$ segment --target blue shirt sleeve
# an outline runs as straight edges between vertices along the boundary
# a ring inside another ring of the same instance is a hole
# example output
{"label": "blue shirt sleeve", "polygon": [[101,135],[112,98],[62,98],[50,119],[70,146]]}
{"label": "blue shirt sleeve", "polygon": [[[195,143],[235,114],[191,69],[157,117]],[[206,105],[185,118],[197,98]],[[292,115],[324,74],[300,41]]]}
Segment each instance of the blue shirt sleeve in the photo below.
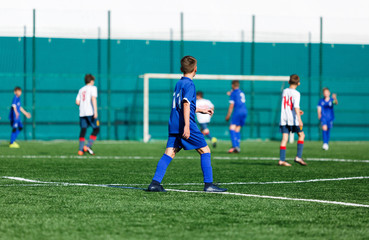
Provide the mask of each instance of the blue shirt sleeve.
{"label": "blue shirt sleeve", "polygon": [[189,84],[185,86],[184,87],[182,90],[183,91],[182,96],[182,101],[185,100],[189,103],[191,103],[192,100],[195,94],[195,88],[193,84]]}
{"label": "blue shirt sleeve", "polygon": [[18,104],[17,103],[17,98],[18,97],[14,96],[12,102],[12,106],[16,105],[15,106]]}

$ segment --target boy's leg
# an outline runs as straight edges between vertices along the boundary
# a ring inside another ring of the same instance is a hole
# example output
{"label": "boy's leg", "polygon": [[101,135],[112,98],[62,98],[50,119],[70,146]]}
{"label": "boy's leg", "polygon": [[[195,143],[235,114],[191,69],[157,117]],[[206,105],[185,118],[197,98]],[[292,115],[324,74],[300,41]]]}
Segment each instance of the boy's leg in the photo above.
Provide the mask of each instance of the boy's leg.
{"label": "boy's leg", "polygon": [[85,137],[87,129],[88,128],[81,128],[79,138],[79,151],[82,151],[83,152],[85,141]]}
{"label": "boy's leg", "polygon": [[236,145],[237,145],[236,147],[240,148],[241,135],[240,131],[241,133],[241,126],[236,126],[235,130],[236,138]]}
{"label": "boy's leg", "polygon": [[170,147],[171,148],[167,148],[165,152],[159,161],[157,165],[156,171],[154,176],[152,180],[155,183],[160,184],[166,172],[167,168],[174,157],[179,150],[178,148],[174,148]]}
{"label": "boy's leg", "polygon": [[228,190],[224,188],[220,188],[217,186],[213,185],[213,173],[211,163],[211,155],[210,148],[207,146],[195,150],[200,154],[201,158],[201,166],[203,174],[204,184],[205,184],[204,191],[211,192],[223,192]]}
{"label": "boy's leg", "polygon": [[93,144],[96,139],[100,129],[99,127],[95,128],[94,127],[93,131],[90,136],[87,146],[89,148],[91,148]]}
{"label": "boy's leg", "polygon": [[236,135],[235,128],[236,130],[236,125],[232,124],[231,124],[229,128],[230,135],[232,146],[232,148],[235,148],[237,146]]}
{"label": "boy's leg", "polygon": [[322,132],[323,142],[324,144],[328,144],[328,126],[326,125],[322,125]]}
{"label": "boy's leg", "polygon": [[12,131],[10,140],[10,144],[13,144],[15,141],[19,133],[19,129],[17,128],[12,128]]}
{"label": "boy's leg", "polygon": [[296,162],[304,166],[308,165],[303,161],[302,156],[304,144],[304,141],[305,135],[303,131],[300,132],[297,132],[298,136],[297,151],[297,155],[295,159],[295,163]]}
{"label": "boy's leg", "polygon": [[286,162],[286,146],[288,141],[289,135],[289,133],[283,133],[282,136],[282,138],[280,146],[280,156],[279,165],[287,166],[291,166],[290,164]]}

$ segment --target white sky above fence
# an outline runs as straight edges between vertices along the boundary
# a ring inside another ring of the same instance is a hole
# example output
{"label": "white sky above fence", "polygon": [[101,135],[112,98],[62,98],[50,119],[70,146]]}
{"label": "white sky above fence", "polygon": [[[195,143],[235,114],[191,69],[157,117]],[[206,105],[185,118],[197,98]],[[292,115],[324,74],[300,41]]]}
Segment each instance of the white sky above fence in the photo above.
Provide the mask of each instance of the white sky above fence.
{"label": "white sky above fence", "polygon": [[184,40],[227,41],[241,41],[241,31],[244,31],[244,41],[251,41],[251,23],[252,15],[256,16],[256,34],[255,40],[261,42],[307,42],[310,31],[314,42],[319,42],[319,17],[323,16],[324,30],[323,41],[327,43],[346,43],[369,44],[369,15],[369,0],[353,0],[349,1],[337,0],[206,0],[133,0],[129,1],[119,0],[65,0],[61,1],[49,0],[0,0],[0,36],[23,36],[24,26],[27,26],[27,35],[32,36],[32,9],[36,9],[36,35],[40,37],[93,38],[98,37],[98,28],[101,27],[101,38],[107,38],[107,11],[111,9],[111,36],[115,39],[152,39],[169,40],[171,28],[175,41],[180,39],[180,13],[184,12]]}

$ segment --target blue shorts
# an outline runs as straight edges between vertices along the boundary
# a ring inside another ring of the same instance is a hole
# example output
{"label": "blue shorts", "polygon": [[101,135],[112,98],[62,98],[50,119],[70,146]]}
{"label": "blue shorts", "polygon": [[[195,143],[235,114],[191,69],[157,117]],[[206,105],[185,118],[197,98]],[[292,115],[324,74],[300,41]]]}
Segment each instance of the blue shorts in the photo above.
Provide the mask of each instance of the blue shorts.
{"label": "blue shorts", "polygon": [[90,126],[94,129],[98,128],[100,124],[99,125],[99,120],[94,118],[92,117],[94,116],[87,116],[85,117],[80,117],[80,127],[83,128],[88,128],[86,127]]}
{"label": "blue shorts", "polygon": [[202,133],[196,132],[190,132],[190,138],[188,139],[184,139],[181,134],[169,134],[168,139],[167,146],[165,147],[170,148],[177,148],[187,150],[197,149],[202,148],[207,146],[207,144]]}
{"label": "blue shorts", "polygon": [[320,122],[321,120],[321,126],[327,125],[328,129],[332,128],[333,126],[333,120],[329,120],[322,118],[321,118]]}
{"label": "blue shorts", "polygon": [[201,132],[202,131],[206,129],[208,129],[208,123],[199,123],[200,127]]}
{"label": "blue shorts", "polygon": [[285,126],[280,126],[280,129],[281,133],[285,134],[283,133],[285,133],[289,134],[290,132],[294,133],[298,133],[303,132],[302,128],[301,130],[299,126],[295,126],[283,125]]}
{"label": "blue shorts", "polygon": [[17,129],[15,128],[22,129],[23,127],[23,125],[20,119],[20,118],[16,120],[11,120],[10,124],[12,128],[14,128]]}
{"label": "blue shorts", "polygon": [[247,113],[242,113],[240,114],[233,114],[231,120],[231,125],[242,126],[240,127],[244,126],[247,116]]}

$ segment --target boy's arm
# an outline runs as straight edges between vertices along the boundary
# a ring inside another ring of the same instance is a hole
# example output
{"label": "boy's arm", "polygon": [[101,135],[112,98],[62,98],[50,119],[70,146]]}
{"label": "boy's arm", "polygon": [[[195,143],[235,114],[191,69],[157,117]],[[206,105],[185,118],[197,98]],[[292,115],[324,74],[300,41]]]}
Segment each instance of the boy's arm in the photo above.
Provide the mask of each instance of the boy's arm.
{"label": "boy's arm", "polygon": [[80,103],[80,95],[78,92],[76,99],[76,105],[78,105],[79,107]]}
{"label": "boy's arm", "polygon": [[186,101],[183,101],[183,108],[184,122],[185,126],[184,127],[183,138],[188,139],[190,136],[190,103]]}
{"label": "boy's arm", "polygon": [[299,126],[302,131],[303,128],[303,124],[300,113],[300,108],[295,108],[296,115],[299,121]]}
{"label": "boy's arm", "polygon": [[92,97],[91,101],[92,99],[92,102],[94,110],[94,118],[97,119],[98,115],[97,102],[96,97]]}
{"label": "boy's arm", "polygon": [[14,104],[12,107],[14,111],[16,118],[17,120],[19,117],[19,112],[18,112],[16,107]]}
{"label": "boy's arm", "polygon": [[20,107],[20,110],[28,119],[31,118],[31,114],[26,111],[25,111],[23,107]]}
{"label": "boy's arm", "polygon": [[76,99],[76,105],[78,105],[79,107],[80,103],[79,99]]}
{"label": "boy's arm", "polygon": [[332,102],[336,105],[338,105],[337,94],[333,93],[332,96],[333,100],[335,100]]}
{"label": "boy's arm", "polygon": [[319,105],[317,108],[318,119],[320,120],[321,118],[321,108]]}
{"label": "boy's arm", "polygon": [[208,109],[196,108],[196,113],[209,114],[211,116],[212,116],[214,112],[214,108],[210,109],[210,108]]}
{"label": "boy's arm", "polygon": [[228,110],[228,112],[225,119],[227,122],[229,120],[232,114],[234,106],[234,103],[230,103]]}

